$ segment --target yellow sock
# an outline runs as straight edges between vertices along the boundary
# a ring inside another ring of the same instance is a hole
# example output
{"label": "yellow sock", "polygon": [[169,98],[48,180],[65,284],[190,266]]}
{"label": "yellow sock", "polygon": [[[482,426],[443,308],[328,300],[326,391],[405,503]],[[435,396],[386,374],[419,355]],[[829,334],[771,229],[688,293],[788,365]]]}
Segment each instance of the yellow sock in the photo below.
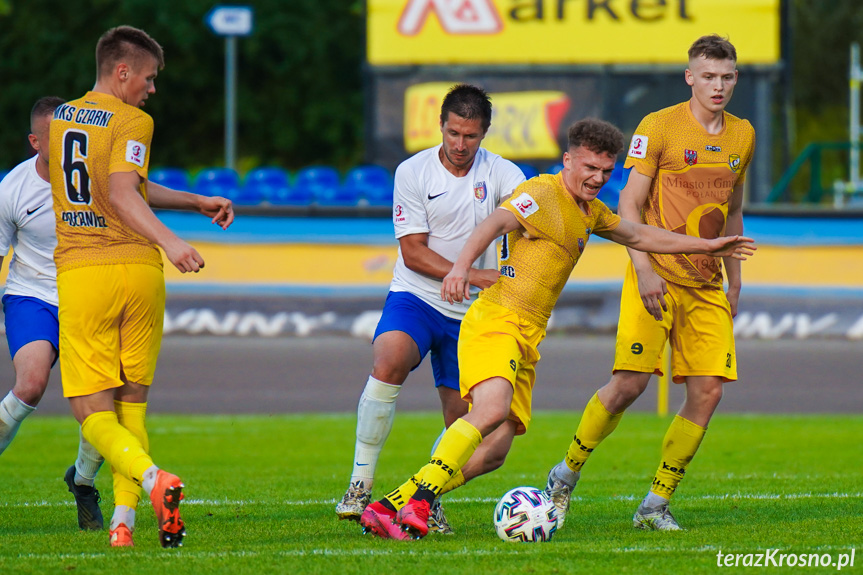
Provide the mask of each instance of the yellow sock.
{"label": "yellow sock", "polygon": [[466,483],[465,477],[460,469],[442,488],[439,495],[442,495],[462,486]]}
{"label": "yellow sock", "polygon": [[112,411],[100,411],[92,414],[85,419],[81,427],[82,434],[99,453],[120,473],[140,486],[143,481],[143,472],[155,464],[146,452],[138,439],[128,430],[119,423],[116,413]]}
{"label": "yellow sock", "polygon": [[386,500],[397,510],[404,506],[419,488],[429,489],[436,495],[440,495],[443,486],[459,475],[463,478],[460,469],[465,464],[482,440],[481,434],[475,427],[462,419],[458,419],[444,433],[429,463],[422,468],[406,482],[385,496]]}
{"label": "yellow sock", "polygon": [[423,472],[421,469],[417,474],[413,475],[409,480],[386,495],[385,498],[393,507],[397,511],[401,509],[407,503],[417,490],[423,476]]}
{"label": "yellow sock", "polygon": [[460,418],[453,423],[444,434],[429,463],[421,469],[422,477],[418,488],[431,490],[435,495],[439,495],[442,488],[446,485],[468,460],[482,441],[482,436],[476,428],[465,420]]}
{"label": "yellow sock", "polygon": [[707,430],[677,414],[672,422],[663,440],[661,462],[652,483],[650,491],[669,500],[685,474],[686,469],[699,447]]}
{"label": "yellow sock", "polygon": [[608,411],[595,393],[585,408],[578,428],[564,460],[569,468],[574,472],[579,472],[594,449],[610,434],[614,431],[622,417],[624,412],[613,414]]}
{"label": "yellow sock", "polygon": [[[114,404],[118,422],[137,438],[145,452],[149,454],[149,441],[145,423],[147,403],[128,403],[114,400]],[[122,505],[135,509],[140,499],[142,491],[138,485],[125,477],[112,466],[112,471],[114,487],[114,496],[115,506]]]}

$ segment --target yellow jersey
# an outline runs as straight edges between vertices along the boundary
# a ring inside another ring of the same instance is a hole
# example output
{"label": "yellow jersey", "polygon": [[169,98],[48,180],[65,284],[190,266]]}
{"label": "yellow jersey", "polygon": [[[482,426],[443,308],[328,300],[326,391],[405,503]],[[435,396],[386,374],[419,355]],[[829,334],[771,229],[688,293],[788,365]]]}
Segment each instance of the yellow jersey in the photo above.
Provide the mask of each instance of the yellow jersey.
{"label": "yellow jersey", "polygon": [[[644,223],[674,232],[708,239],[712,239],[724,234],[729,201],[735,186],[743,182],[754,151],[755,133],[749,122],[724,111],[724,129],[718,134],[709,134],[695,118],[688,101],[650,114],[641,121],[632,139],[624,167],[632,167],[653,180],[641,214]],[[649,255],[656,273],[668,281],[684,286],[722,289],[721,258],[698,254],[651,254]]]}
{"label": "yellow jersey", "polygon": [[141,263],[163,268],[161,254],[154,244],[127,226],[119,217],[109,201],[109,177],[111,173],[136,172],[143,178],[138,190],[147,202],[146,182],[154,121],[147,113],[108,94],[88,92],[81,98],[59,106],[55,111],[50,129],[49,167],[56,223],[57,243],[54,256],[58,274],[70,269],[95,265]]}
{"label": "yellow jersey", "polygon": [[620,218],[599,200],[589,201],[587,214],[581,211],[572,195],[566,190],[561,175],[544,174],[518,185],[511,198],[500,205],[515,215],[523,227],[506,235],[501,245],[500,264],[500,279],[492,286],[480,293],[480,297],[505,307],[527,320],[544,329],[560,294],[585,248],[591,233],[614,230],[620,224]]}

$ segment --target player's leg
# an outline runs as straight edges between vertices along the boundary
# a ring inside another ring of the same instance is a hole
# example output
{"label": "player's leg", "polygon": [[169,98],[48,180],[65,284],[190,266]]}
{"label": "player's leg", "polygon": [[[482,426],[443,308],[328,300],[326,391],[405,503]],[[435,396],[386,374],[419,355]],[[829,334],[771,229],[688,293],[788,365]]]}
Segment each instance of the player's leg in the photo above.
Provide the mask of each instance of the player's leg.
{"label": "player's leg", "polygon": [[[645,390],[653,373],[659,373],[672,321],[670,313],[665,313],[662,321],[657,321],[645,309],[638,290],[637,278],[631,263],[627,271],[621,295],[621,309],[618,326],[613,371],[610,381],[604,386],[588,401],[577,429],[563,459],[549,471],[546,491],[558,510],[558,529],[564,525],[569,506],[572,491],[580,478],[582,468],[596,447],[615,430],[625,411]],[[670,311],[675,306],[670,294],[666,298]]]}
{"label": "player's leg", "polygon": [[649,491],[633,518],[634,526],[642,529],[679,530],[680,527],[668,508],[669,501],[682,480],[704,437],[709,422],[722,397],[724,382],[736,380],[736,362],[731,313],[727,300],[721,291],[673,286],[672,290],[680,302],[679,312],[672,335],[672,344],[679,352],[674,356],[672,369],[675,381],[685,380],[686,394],[684,402],[671,424],[662,442],[661,459]]}
{"label": "player's leg", "polygon": [[416,490],[397,514],[396,521],[415,537],[423,537],[427,531],[426,524],[430,507],[434,499],[461,470],[475,453],[483,438],[502,428],[507,431],[501,439],[501,445],[509,446],[515,433],[525,431],[531,418],[530,405],[532,388],[535,378],[535,365],[540,357],[536,349],[545,332],[523,321],[507,309],[480,299],[469,310],[462,324],[458,345],[459,366],[462,396],[472,403],[472,409],[448,428],[427,465],[411,480],[388,496],[389,502],[396,508],[412,489]]}
{"label": "player's leg", "polygon": [[[161,270],[147,265],[125,265],[124,269],[128,284],[125,312],[119,327],[122,344],[120,350],[121,375],[124,385],[116,391],[114,399],[118,410],[118,417],[125,429],[138,440],[144,450],[149,454],[149,441],[145,423],[147,398],[150,386],[153,381],[162,339],[165,298],[164,278]],[[150,497],[158,522],[160,544],[164,547],[179,547],[186,533],[185,526],[179,512],[179,505],[183,497],[183,484],[179,477],[159,468],[154,463],[144,474],[139,484],[136,477],[124,476],[140,486]],[[129,490],[129,502],[138,494]],[[122,481],[115,481],[115,486],[124,485]]]}
{"label": "player's leg", "polygon": [[16,375],[16,380],[13,388],[0,402],[0,455],[8,447],[18,430],[22,421],[35,410],[46,389],[52,365],[57,360],[57,349],[59,345],[58,332],[57,308],[37,298],[9,295],[3,297],[4,318],[9,349]]}
{"label": "player's leg", "polygon": [[411,294],[400,292],[390,292],[373,339],[374,364],[358,404],[355,452],[348,489],[336,506],[336,513],[339,519],[359,520],[365,507],[370,503],[376,467],[381,452],[391,430],[395,415],[396,401],[402,385],[411,371],[419,365],[431,345],[431,327],[428,320],[429,307]]}
{"label": "player's leg", "polygon": [[99,504],[101,500],[100,493],[95,487],[95,478],[104,460],[100,453],[85,439],[79,428],[79,442],[78,455],[74,464],[67,469],[64,479],[76,502],[79,529],[85,530],[101,530],[103,526],[103,517]]}
{"label": "player's leg", "polygon": [[420,472],[422,479],[407,504],[397,511],[396,521],[414,537],[424,537],[428,531],[427,525],[431,505],[442,489],[467,462],[476,450],[484,435],[490,434],[501,426],[509,417],[513,394],[512,382],[502,377],[495,377],[479,383],[471,388],[473,408],[469,413],[452,424],[441,439],[430,461]]}
{"label": "player's leg", "polygon": [[13,359],[13,363],[16,373],[16,380],[14,388],[0,402],[0,454],[2,454],[14,438],[23,420],[35,410],[45,391],[49,378],[51,365],[56,355],[55,347],[48,341],[41,340],[31,342],[18,349]]}
{"label": "player's leg", "polygon": [[[112,546],[133,546],[132,534],[134,534],[136,510],[141,494],[141,487],[112,468],[114,497],[114,510],[110,524],[110,540]],[[149,454],[149,440],[145,424],[146,409],[147,405],[146,401],[149,387],[127,383],[115,393],[114,407],[120,424],[131,432],[140,442],[145,451]]]}

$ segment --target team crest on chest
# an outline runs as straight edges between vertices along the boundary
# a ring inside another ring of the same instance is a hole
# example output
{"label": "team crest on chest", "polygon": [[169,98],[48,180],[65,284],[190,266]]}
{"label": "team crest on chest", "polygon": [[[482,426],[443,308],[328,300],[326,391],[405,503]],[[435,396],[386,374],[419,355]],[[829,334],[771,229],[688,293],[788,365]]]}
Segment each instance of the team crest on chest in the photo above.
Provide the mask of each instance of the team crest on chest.
{"label": "team crest on chest", "polygon": [[697,164],[698,158],[697,151],[688,149],[684,149],[684,159],[686,163],[691,166]]}
{"label": "team crest on chest", "polygon": [[487,190],[486,185],[484,181],[480,182],[475,182],[473,186],[474,194],[476,200],[480,202],[484,202],[487,196]]}
{"label": "team crest on chest", "polygon": [[737,154],[730,154],[729,157],[728,163],[731,170],[736,173],[740,166],[740,156]]}
{"label": "team crest on chest", "polygon": [[578,238],[577,243],[578,243],[578,247],[580,252],[583,252],[585,248],[585,240],[582,238]]}

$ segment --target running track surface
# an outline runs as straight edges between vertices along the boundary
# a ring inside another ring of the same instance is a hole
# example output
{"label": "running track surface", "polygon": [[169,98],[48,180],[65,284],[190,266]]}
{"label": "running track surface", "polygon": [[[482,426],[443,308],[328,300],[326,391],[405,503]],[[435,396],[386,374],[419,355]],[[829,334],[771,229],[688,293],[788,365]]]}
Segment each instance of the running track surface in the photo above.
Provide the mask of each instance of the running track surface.
{"label": "running track surface", "polygon": [[[372,351],[368,341],[346,337],[302,338],[168,337],[164,340],[148,413],[243,413],[354,412],[371,367]],[[737,340],[739,381],[727,385],[719,412],[784,413],[860,413],[863,409],[863,387],[860,374],[862,342],[845,340]],[[549,337],[541,344],[533,409],[572,410],[575,419],[596,389],[608,380],[613,357],[614,337]],[[439,410],[439,403],[427,359],[408,379],[398,401],[399,410]],[[68,402],[62,398],[59,365],[54,367],[49,387],[36,414],[69,414]],[[656,405],[655,380],[631,409],[654,412]],[[15,378],[10,360],[0,360],[1,394],[5,395]],[[674,385],[670,396],[669,411],[676,412],[683,397],[681,386]]]}

